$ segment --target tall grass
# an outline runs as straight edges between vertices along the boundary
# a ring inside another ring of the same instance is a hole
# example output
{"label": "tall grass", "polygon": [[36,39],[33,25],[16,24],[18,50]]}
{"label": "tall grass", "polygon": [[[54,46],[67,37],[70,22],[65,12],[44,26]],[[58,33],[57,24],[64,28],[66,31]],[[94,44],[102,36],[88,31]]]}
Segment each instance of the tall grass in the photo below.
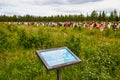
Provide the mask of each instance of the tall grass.
{"label": "tall grass", "polygon": [[71,66],[61,69],[62,74],[61,76],[62,80],[119,80],[120,78],[120,30],[116,31],[116,32],[111,29],[110,30],[106,29],[104,30],[106,31],[101,32],[97,29],[94,29],[91,31],[87,29],[81,28],[70,28],[66,29],[63,27],[48,27],[38,26],[40,27],[21,25],[14,25],[0,24],[0,80],[56,80],[56,71],[54,70],[50,72],[45,70],[45,68],[38,58],[35,53],[36,50],[43,49],[61,47],[66,46],[76,54],[82,61],[80,64],[75,65]]}

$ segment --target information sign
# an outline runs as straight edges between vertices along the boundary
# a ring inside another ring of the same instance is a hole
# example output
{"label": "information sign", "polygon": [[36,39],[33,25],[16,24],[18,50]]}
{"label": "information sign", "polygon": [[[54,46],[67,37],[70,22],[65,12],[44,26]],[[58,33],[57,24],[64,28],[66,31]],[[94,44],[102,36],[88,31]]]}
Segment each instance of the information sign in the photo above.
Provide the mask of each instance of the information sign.
{"label": "information sign", "polygon": [[70,65],[78,63],[81,61],[75,54],[66,47],[61,47],[63,48],[56,48],[52,49],[40,50],[36,51],[36,52],[38,56],[41,60],[45,66],[48,70],[56,69]]}

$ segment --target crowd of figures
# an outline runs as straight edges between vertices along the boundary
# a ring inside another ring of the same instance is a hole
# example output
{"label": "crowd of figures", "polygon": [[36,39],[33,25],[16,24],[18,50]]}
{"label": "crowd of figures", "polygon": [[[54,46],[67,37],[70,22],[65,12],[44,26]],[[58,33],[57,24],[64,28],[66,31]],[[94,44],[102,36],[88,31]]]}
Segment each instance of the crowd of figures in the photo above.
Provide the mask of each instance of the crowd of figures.
{"label": "crowd of figures", "polygon": [[120,29],[120,22],[5,22],[8,24],[15,24],[22,25],[20,24],[29,25],[27,26],[32,25],[36,25],[38,28],[41,24],[41,26],[54,27],[60,27],[64,26],[66,29],[70,27],[76,28],[81,27],[86,28],[92,30],[93,28],[97,28],[101,31],[105,30],[103,29],[106,28],[110,29],[111,28],[115,31]]}

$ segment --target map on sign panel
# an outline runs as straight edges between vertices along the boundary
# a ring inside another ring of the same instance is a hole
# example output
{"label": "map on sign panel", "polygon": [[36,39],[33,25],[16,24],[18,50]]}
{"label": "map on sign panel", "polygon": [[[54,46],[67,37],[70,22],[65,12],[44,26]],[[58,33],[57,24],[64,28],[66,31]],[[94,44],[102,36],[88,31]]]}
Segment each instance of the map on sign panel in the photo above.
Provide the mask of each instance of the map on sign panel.
{"label": "map on sign panel", "polygon": [[52,50],[54,51],[50,50],[52,51],[47,51],[41,52],[41,54],[45,60],[47,62],[48,66],[53,66],[62,64],[74,61],[78,60],[67,50],[65,49],[60,49],[58,50]]}

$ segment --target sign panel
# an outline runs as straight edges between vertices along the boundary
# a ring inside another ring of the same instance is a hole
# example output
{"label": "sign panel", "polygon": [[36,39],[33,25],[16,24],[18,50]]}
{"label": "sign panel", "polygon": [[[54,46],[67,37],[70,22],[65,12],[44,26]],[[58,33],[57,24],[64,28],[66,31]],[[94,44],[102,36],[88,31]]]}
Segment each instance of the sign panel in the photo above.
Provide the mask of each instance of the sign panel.
{"label": "sign panel", "polygon": [[36,52],[38,56],[41,60],[45,66],[48,70],[54,69],[66,66],[77,63],[79,63],[81,60],[75,55],[66,47],[62,47],[64,48],[58,48],[43,50],[39,50]]}

